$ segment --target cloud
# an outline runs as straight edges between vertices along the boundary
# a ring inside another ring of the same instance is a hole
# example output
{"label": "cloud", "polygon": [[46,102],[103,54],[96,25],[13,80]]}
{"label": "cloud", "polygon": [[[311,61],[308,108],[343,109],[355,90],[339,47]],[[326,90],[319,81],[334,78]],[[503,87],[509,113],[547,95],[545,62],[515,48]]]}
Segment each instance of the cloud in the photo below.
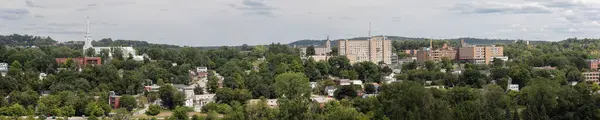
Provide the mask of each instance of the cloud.
{"label": "cloud", "polygon": [[491,2],[473,2],[471,3],[464,3],[456,4],[449,10],[456,11],[462,14],[488,14],[492,13],[511,14],[548,14],[553,12],[551,9],[545,6],[536,3],[516,4],[505,3]]}
{"label": "cloud", "polygon": [[43,8],[46,6],[41,6],[36,4],[31,0],[25,0],[25,3],[27,7],[36,8]]}
{"label": "cloud", "polygon": [[238,10],[244,11],[245,14],[252,15],[257,15],[271,17],[275,17],[274,13],[273,13],[277,8],[268,5],[261,0],[243,0],[241,5],[231,4],[227,4],[228,6]]}
{"label": "cloud", "polygon": [[23,18],[29,15],[30,13],[31,12],[27,9],[24,9],[20,8],[18,9],[3,9],[5,10],[0,9],[0,19],[9,20],[18,20]]}

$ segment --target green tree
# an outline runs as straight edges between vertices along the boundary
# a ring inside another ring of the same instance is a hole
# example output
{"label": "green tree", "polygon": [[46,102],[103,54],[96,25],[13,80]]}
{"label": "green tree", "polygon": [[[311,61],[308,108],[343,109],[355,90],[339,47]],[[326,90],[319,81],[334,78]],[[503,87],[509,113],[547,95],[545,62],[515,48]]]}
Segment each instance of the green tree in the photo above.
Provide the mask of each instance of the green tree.
{"label": "green tree", "polygon": [[279,108],[282,113],[278,115],[283,119],[296,120],[301,120],[307,118],[306,114],[309,110],[308,108],[310,93],[311,92],[308,78],[304,75],[300,73],[286,73],[277,75],[275,84],[275,88],[276,92],[279,97],[278,101],[279,103]]}
{"label": "green tree", "polygon": [[115,115],[111,117],[113,118],[111,119],[118,120],[130,120],[131,118],[131,113],[127,110],[123,108],[119,108],[121,109],[117,109]]}
{"label": "green tree", "polygon": [[87,56],[91,57],[97,55],[94,53],[96,53],[94,49],[93,48],[89,48],[85,50],[85,56]]}
{"label": "green tree", "polygon": [[316,54],[314,46],[308,46],[306,49],[306,56],[311,56]]}
{"label": "green tree", "polygon": [[215,96],[217,101],[220,103],[230,103],[234,101],[243,102],[252,98],[252,96],[250,92],[246,89],[237,89],[225,88],[222,88],[218,89]]}
{"label": "green tree", "polygon": [[375,64],[372,62],[358,62],[360,63],[355,63],[353,66],[356,72],[359,73],[360,80],[361,79],[365,81],[375,82],[379,82],[382,76],[382,74],[380,68],[377,64]]}
{"label": "green tree", "polygon": [[122,96],[121,96],[120,100],[120,104],[119,104],[121,108],[125,108],[129,111],[133,111],[132,110],[137,107],[137,103],[135,98],[133,96],[129,95],[124,95]]}
{"label": "green tree", "polygon": [[173,114],[172,117],[173,117],[177,120],[187,120],[190,118],[187,116],[187,112],[189,112],[188,109],[188,108],[180,106],[178,106],[173,110]]}
{"label": "green tree", "polygon": [[207,89],[208,93],[215,93],[217,90],[219,86],[218,85],[219,78],[213,75],[212,76],[208,76],[208,87]]}
{"label": "green tree", "polygon": [[343,70],[339,73],[341,78],[350,79],[358,79],[359,76],[357,72],[353,70]]}
{"label": "green tree", "polygon": [[390,119],[435,119],[433,114],[431,112],[432,104],[434,99],[431,93],[425,88],[420,84],[415,82],[409,81],[405,81],[401,83],[394,83],[387,85],[382,86],[381,90],[377,96],[381,101],[383,113]]}
{"label": "green tree", "polygon": [[161,109],[159,105],[150,105],[148,109],[145,113],[147,115],[154,116],[158,115],[161,111]]}
{"label": "green tree", "polygon": [[259,101],[253,104],[246,104],[245,109],[245,113],[247,117],[246,119],[255,120],[269,120],[276,119],[277,113],[278,115],[278,110],[276,109],[270,108],[267,104],[267,102],[265,98],[263,96]]}
{"label": "green tree", "polygon": [[184,93],[179,92],[171,85],[164,85],[159,88],[159,92],[162,103],[162,105],[169,109],[174,109],[176,106],[183,105],[185,100],[185,95],[182,94]]}
{"label": "green tree", "polygon": [[346,86],[342,86],[334,92],[334,96],[336,99],[340,99],[340,100],[345,98],[347,99],[351,99],[357,97],[358,95],[356,91],[352,85],[344,85]]}
{"label": "green tree", "polygon": [[104,115],[105,111],[102,109],[101,105],[96,102],[89,102],[86,107],[85,110],[85,114],[89,116],[100,116]]}

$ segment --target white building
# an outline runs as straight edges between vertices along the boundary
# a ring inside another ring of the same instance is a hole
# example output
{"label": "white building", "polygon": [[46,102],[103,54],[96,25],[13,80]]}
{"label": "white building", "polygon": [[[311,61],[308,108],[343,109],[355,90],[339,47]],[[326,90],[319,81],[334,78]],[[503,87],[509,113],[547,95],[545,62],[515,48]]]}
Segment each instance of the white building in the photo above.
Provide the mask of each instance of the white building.
{"label": "white building", "polygon": [[204,94],[200,95],[195,95],[193,102],[194,100],[194,111],[199,112],[200,112],[202,107],[207,104],[211,102],[215,102],[215,94]]}
{"label": "white building", "polygon": [[317,87],[318,86],[317,82],[310,82],[311,89],[313,89]]}
{"label": "white building", "polygon": [[[90,29],[90,25],[89,16],[87,19],[87,25],[83,50],[85,54],[85,51],[91,48],[94,49],[95,54],[99,54],[101,52],[99,51],[106,50],[111,51],[116,49],[120,49],[122,52],[124,58],[132,57],[134,59],[132,60],[141,61],[145,60],[143,55],[137,55],[136,50],[132,47],[93,47],[92,42],[91,34]],[[109,52],[109,57],[113,57],[112,52]],[[131,55],[133,56],[128,56]]]}
{"label": "white building", "polygon": [[[266,103],[270,108],[274,108],[278,107],[277,99],[266,99]],[[253,104],[255,104],[259,102],[260,101],[262,100],[260,99],[252,99],[248,101],[248,103]]]}
{"label": "white building", "polygon": [[328,95],[326,96],[333,97],[335,93],[335,91],[338,89],[333,86],[327,86],[326,88],[325,86],[324,92]]}
{"label": "white building", "polygon": [[10,66],[6,63],[0,63],[0,72],[2,76],[5,76],[8,71],[8,66]]}
{"label": "white building", "polygon": [[508,89],[511,90],[515,91],[519,91],[519,85],[517,84],[509,84]]}

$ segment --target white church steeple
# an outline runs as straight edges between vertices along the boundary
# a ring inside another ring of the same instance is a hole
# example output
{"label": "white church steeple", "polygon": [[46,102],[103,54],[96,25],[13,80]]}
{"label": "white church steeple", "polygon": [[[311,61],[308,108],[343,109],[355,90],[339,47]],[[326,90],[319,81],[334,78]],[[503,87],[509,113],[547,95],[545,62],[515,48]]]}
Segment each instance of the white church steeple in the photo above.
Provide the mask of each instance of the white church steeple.
{"label": "white church steeple", "polygon": [[90,22],[89,17],[87,17],[87,20],[86,23],[87,21],[86,25],[87,23],[86,30],[85,39],[84,43],[85,41],[83,48],[84,54],[86,50],[93,47],[91,42],[92,42],[91,34],[90,29]]}

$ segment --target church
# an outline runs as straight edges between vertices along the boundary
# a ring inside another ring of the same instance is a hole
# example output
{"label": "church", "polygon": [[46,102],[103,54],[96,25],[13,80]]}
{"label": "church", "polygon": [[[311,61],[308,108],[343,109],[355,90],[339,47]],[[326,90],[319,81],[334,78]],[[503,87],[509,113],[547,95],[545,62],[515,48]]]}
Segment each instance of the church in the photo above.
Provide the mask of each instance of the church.
{"label": "church", "polygon": [[[101,50],[105,49],[110,51],[113,49],[121,49],[122,53],[123,51],[124,58],[126,58],[131,57],[128,55],[132,55],[133,60],[139,61],[143,61],[144,60],[144,56],[142,55],[138,55],[136,51],[133,47],[124,47],[120,46],[116,47],[93,47],[92,42],[91,34],[90,29],[90,25],[89,16],[87,19],[87,25],[84,44],[83,49],[84,52],[82,53],[86,53],[85,51],[91,48],[94,49],[95,53],[95,54],[99,54]],[[112,57],[112,53],[109,53],[109,57]]]}

